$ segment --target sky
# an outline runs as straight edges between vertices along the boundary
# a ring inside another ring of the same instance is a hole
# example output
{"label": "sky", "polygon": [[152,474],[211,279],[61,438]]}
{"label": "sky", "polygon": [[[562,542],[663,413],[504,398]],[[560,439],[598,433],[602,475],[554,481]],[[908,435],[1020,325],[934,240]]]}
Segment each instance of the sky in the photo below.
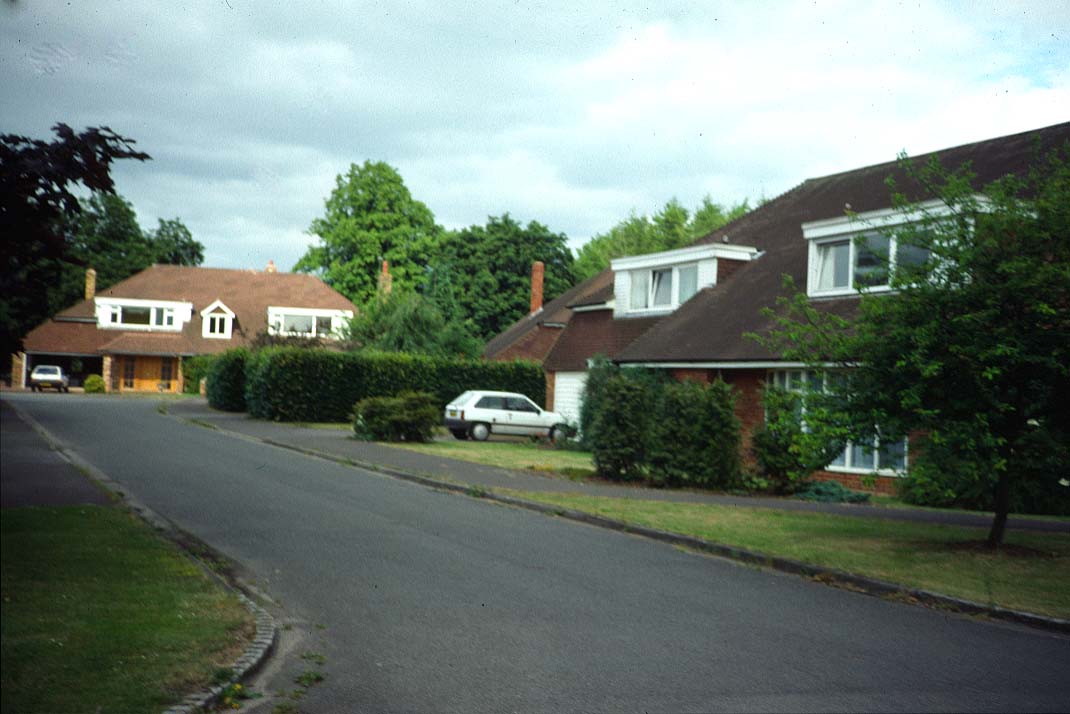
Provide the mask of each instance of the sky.
{"label": "sky", "polygon": [[353,163],[383,161],[398,169],[408,188],[446,228],[461,228],[507,212],[520,222],[534,220],[567,235],[573,250],[632,213],[651,214],[673,197],[692,208],[706,195],[722,205],[774,197],[807,179],[974,141],[1070,121],[1070,8],[1064,0],[1024,2],[621,2],[253,2],[249,0],[124,1],[0,0],[0,132],[49,139],[52,125],[106,126],[136,141],[154,160],[114,164],[117,190],[135,206],[142,227],[154,228],[159,218],[180,218],[206,247],[206,266],[263,269],[269,259],[288,271],[315,239],[306,232],[340,175]]}

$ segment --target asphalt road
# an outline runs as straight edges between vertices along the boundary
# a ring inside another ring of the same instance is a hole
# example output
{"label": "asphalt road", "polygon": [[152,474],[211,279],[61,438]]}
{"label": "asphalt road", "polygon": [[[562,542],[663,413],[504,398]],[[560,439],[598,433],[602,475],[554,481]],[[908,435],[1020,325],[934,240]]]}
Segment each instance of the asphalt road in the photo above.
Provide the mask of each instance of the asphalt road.
{"label": "asphalt road", "polygon": [[327,679],[297,703],[303,711],[553,712],[562,711],[1066,711],[1070,706],[1070,639],[1017,626],[987,623],[838,590],[633,537],[434,490],[236,438],[159,414],[154,401],[51,394],[5,394],[54,434],[157,511],[244,565],[250,577],[308,632],[306,643],[291,647],[269,685],[271,691],[289,688],[293,673],[307,666],[297,656],[308,646],[325,655]]}

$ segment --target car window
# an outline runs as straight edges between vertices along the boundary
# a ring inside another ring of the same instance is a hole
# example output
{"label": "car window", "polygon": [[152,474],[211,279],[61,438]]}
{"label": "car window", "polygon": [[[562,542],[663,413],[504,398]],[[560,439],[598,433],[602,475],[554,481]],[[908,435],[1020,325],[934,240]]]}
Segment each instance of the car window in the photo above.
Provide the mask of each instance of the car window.
{"label": "car window", "polygon": [[479,400],[476,405],[477,408],[494,409],[500,410],[505,408],[503,397],[497,396],[485,396]]}
{"label": "car window", "polygon": [[49,367],[39,367],[35,368],[34,372],[44,375],[54,375],[59,374],[59,368],[55,367]]}
{"label": "car window", "polygon": [[510,397],[506,399],[506,408],[512,411],[535,413],[538,413],[538,408],[525,398],[521,397]]}

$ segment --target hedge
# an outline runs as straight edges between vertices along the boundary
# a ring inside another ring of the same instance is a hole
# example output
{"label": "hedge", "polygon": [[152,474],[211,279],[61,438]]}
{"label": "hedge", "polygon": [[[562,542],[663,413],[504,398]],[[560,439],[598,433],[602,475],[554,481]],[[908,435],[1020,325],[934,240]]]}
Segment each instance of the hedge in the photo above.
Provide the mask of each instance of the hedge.
{"label": "hedge", "polygon": [[246,363],[249,358],[249,352],[243,348],[236,348],[216,355],[209,366],[207,377],[207,397],[209,405],[219,410],[240,412],[246,410],[245,391],[245,377]]}
{"label": "hedge", "polygon": [[372,397],[391,397],[407,391],[425,392],[432,395],[439,409],[462,392],[471,389],[499,390],[522,393],[541,405],[545,394],[545,378],[538,363],[523,361],[504,362],[432,357],[399,353],[355,352],[351,353],[279,347],[259,350],[251,354],[246,364],[245,397],[250,416],[279,421],[339,422],[352,419],[354,403]]}
{"label": "hedge", "polygon": [[381,441],[427,442],[431,439],[434,427],[442,421],[442,413],[433,395],[421,392],[404,392],[395,397],[373,397],[362,400],[354,406],[354,431],[358,439]]}
{"label": "hedge", "polygon": [[216,355],[197,355],[183,358],[182,364],[184,384],[182,392],[190,394],[198,394],[199,390],[200,380],[207,377],[211,363]]}

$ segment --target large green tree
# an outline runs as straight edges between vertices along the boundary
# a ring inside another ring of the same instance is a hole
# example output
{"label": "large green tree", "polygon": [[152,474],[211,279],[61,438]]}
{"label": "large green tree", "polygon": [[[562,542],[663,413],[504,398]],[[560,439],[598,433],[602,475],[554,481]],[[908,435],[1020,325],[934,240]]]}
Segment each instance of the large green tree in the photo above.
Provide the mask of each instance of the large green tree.
{"label": "large green tree", "polygon": [[651,217],[638,215],[634,213],[617,224],[607,232],[593,237],[578,250],[574,269],[576,280],[584,280],[609,267],[611,260],[615,258],[671,250],[684,247],[746,213],[750,207],[746,200],[729,208],[715,202],[707,195],[692,214],[674,198]]}
{"label": "large green tree", "polygon": [[350,322],[346,335],[350,349],[371,349],[390,352],[403,352],[448,357],[478,357],[483,343],[472,335],[468,323],[448,319],[434,302],[410,289],[401,288],[387,293],[380,292],[361,305],[355,317]]}
{"label": "large green tree", "polygon": [[78,133],[60,122],[52,128],[57,137],[50,142],[12,134],[0,135],[0,297],[0,363],[6,369],[9,365],[10,354],[18,349],[23,335],[50,314],[52,289],[61,281],[64,263],[74,260],[69,254],[68,227],[81,208],[76,192],[78,187],[108,193],[115,191],[110,172],[112,161],[123,159],[148,160],[150,156],[133,148],[135,142],[114,132],[108,127],[90,128]]}
{"label": "large green tree", "polygon": [[785,301],[773,343],[787,358],[803,359],[816,366],[838,364],[844,368],[829,394],[808,396],[822,403],[821,420],[807,416],[808,426],[855,439],[895,439],[911,433],[921,436],[911,454],[910,487],[947,492],[953,499],[990,507],[996,512],[987,542],[993,549],[1002,543],[1008,513],[1015,502],[1041,499],[1053,510],[1066,512],[1070,499],[1067,466],[1070,459],[1070,253],[1070,145],[1039,161],[1028,177],[1007,177],[986,187],[980,197],[968,170],[945,171],[937,163],[911,172],[940,200],[943,211],[925,211],[894,194],[895,205],[926,216],[894,231],[899,261],[888,255],[891,293],[862,293],[857,318],[848,321],[823,314],[800,293]]}
{"label": "large green tree", "polygon": [[545,264],[544,302],[551,300],[573,285],[572,256],[567,246],[567,237],[533,220],[524,226],[507,214],[498,217],[490,216],[485,226],[474,225],[449,234],[442,243],[431,267],[431,278],[448,283],[450,300],[458,306],[461,318],[472,322],[478,335],[485,340],[494,336],[525,315],[530,308],[531,272],[533,262],[541,261]]}
{"label": "large green tree", "polygon": [[193,266],[201,265],[204,259],[204,245],[193,238],[191,233],[178,217],[173,219],[159,219],[157,228],[151,231],[148,236],[155,262],[161,264]]}
{"label": "large green tree", "polygon": [[325,202],[325,214],[311,223],[309,233],[319,239],[294,266],[294,271],[314,273],[357,304],[368,301],[375,293],[382,260],[389,261],[394,285],[399,288],[414,287],[424,280],[426,269],[441,232],[430,209],[412,196],[397,170],[385,163],[365,161],[363,165],[352,164],[346,174],[337,175],[335,187]]}

